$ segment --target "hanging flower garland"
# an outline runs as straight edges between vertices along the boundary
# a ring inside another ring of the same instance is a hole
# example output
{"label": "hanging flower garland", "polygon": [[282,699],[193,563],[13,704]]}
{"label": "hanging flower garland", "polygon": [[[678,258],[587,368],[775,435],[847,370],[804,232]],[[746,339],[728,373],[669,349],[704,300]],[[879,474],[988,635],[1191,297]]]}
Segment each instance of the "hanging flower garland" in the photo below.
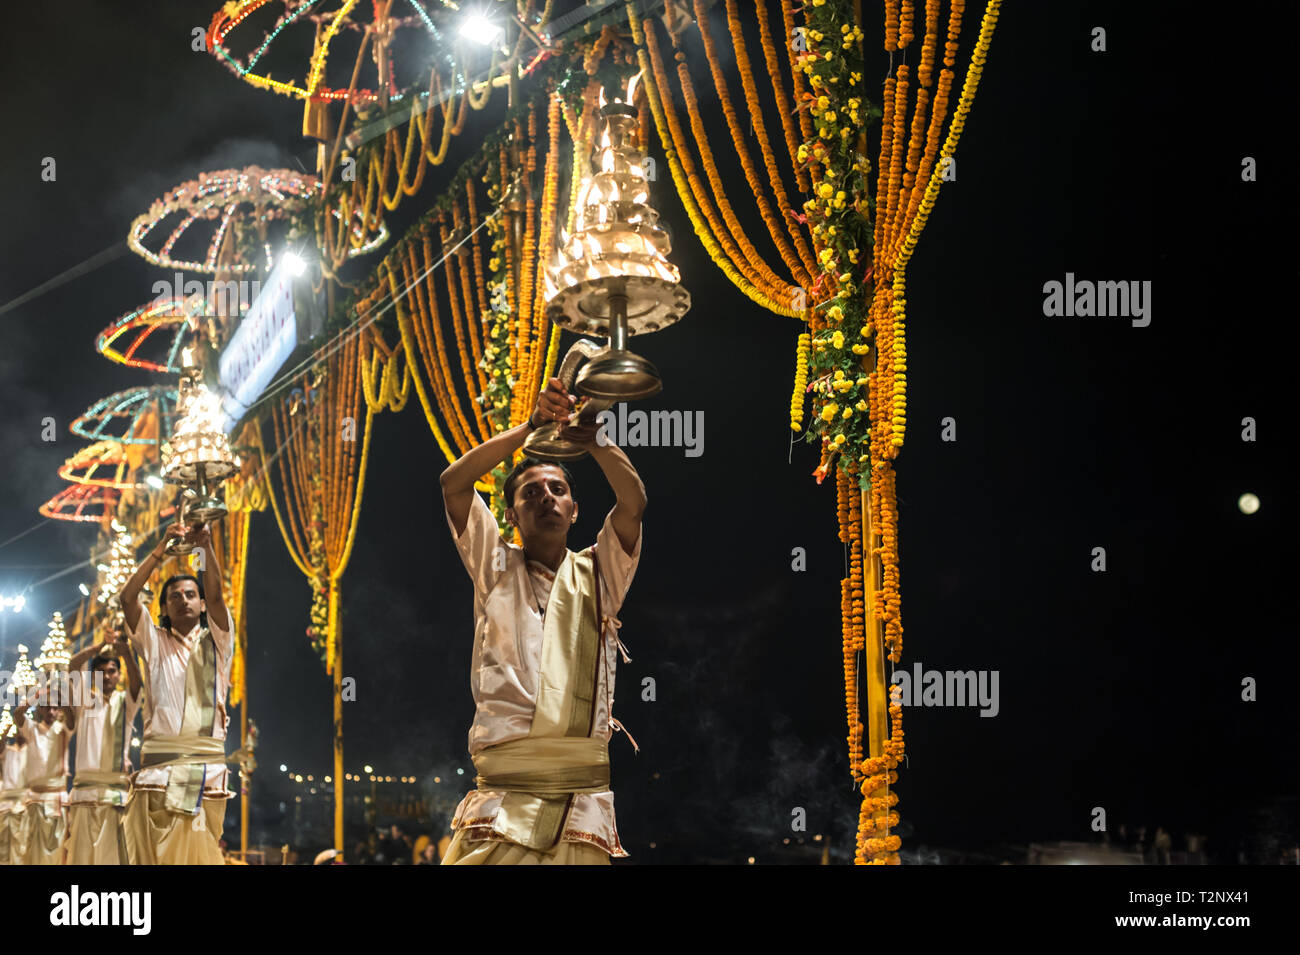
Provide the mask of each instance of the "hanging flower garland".
{"label": "hanging flower garland", "polygon": [[[487,285],[489,308],[480,314],[482,326],[487,332],[482,365],[488,376],[488,386],[480,398],[495,433],[508,429],[514,382],[511,372],[509,333],[510,309],[507,288],[509,275],[506,260],[507,241],[503,216],[497,214],[488,220],[486,230],[491,238]],[[499,163],[489,163],[481,181],[487,185],[487,197],[494,206],[500,203],[502,189]]]}
{"label": "hanging flower garland", "polygon": [[[879,111],[868,102],[863,86],[862,32],[854,23],[850,0],[816,0],[804,9],[806,51],[796,57],[797,70],[808,79],[800,109],[808,112],[816,135],[799,146],[795,157],[809,179],[813,195],[803,206],[817,249],[821,272],[811,293],[818,302],[810,316],[813,422],[805,437],[841,459],[841,466],[857,473],[870,430],[867,382],[862,363],[871,331],[867,318],[872,203],[868,197],[869,159],[858,150],[863,132]],[[819,466],[819,480],[828,472]]]}
{"label": "hanging flower garland", "polygon": [[791,402],[791,429],[796,432],[801,432],[804,410],[804,401],[807,384],[809,352],[811,337],[808,333],[801,333],[797,338],[795,382]]}

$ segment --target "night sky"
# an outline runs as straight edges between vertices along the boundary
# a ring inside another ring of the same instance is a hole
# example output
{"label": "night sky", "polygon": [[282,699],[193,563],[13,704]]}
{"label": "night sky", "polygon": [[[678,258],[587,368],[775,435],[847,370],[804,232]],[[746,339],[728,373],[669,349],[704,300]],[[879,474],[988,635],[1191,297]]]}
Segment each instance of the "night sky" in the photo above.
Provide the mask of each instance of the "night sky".
{"label": "night sky", "polygon": [[[1165,22],[1121,4],[1006,4],[958,155],[958,180],[945,185],[908,272],[909,430],[898,468],[905,668],[998,670],[1001,712],[990,720],[971,708],[909,708],[904,715],[908,757],[898,785],[904,847],[996,852],[1032,841],[1088,838],[1092,807],[1106,807],[1109,823],[1203,834],[1227,862],[1297,836],[1294,678],[1299,664],[1288,585],[1294,512],[1282,494],[1284,335],[1296,308],[1278,289],[1292,275],[1294,184],[1284,151],[1283,65],[1259,43],[1225,56],[1241,21]],[[851,856],[858,801],[847,771],[838,596],[846,559],[837,537],[834,482],[814,483],[815,449],[788,439],[796,324],[753,306],[706,257],[665,174],[651,195],[676,236],[672,256],[695,305],[678,326],[630,342],[662,372],[664,392],[636,407],[704,411],[704,454],[688,458],[681,448],[628,448],[648,491],[642,562],[619,618],[634,663],[620,665],[615,711],[642,749],[616,734],[611,747],[621,838],[635,861],[797,861],[781,844],[797,806],[842,862]],[[0,305],[124,240],[130,221],[167,189],[204,171],[245,165],[314,166],[297,103],[250,88],[190,44],[190,28],[207,25],[218,0],[79,4],[66,17],[26,3],[7,10],[3,63],[8,139],[0,159],[6,202]],[[344,582],[344,673],[357,679],[357,699],[345,707],[348,770],[417,775],[446,814],[470,785],[472,591],[451,539],[436,479],[445,464],[414,397],[404,413],[377,416],[358,542]],[[163,272],[129,252],[0,317],[0,542],[37,524],[37,507],[64,486],[55,469],[83,443],[66,425],[98,397],[157,378],[98,357],[93,337],[116,316],[148,300]],[[250,710],[261,731],[256,788],[284,793],[278,768],[331,773],[330,684],[305,635],[311,598],[268,512],[254,516],[248,599]],[[1045,318],[1043,284],[1075,278],[1153,282],[1151,325],[1138,329],[1122,318]],[[93,527],[51,522],[0,550],[0,594],[14,593],[86,557]],[[2,664],[12,666],[16,642],[39,646],[51,611],[72,601],[89,568],[30,590],[23,615],[6,614]],[[569,546],[587,547],[614,501],[590,459],[574,468],[580,515]],[[477,116],[448,163],[389,223],[401,234],[500,111]],[[275,797],[254,804],[254,842],[278,825]],[[1292,33],[1276,13],[1253,18],[1267,39]],[[736,206],[753,209],[737,167],[728,178]],[[1263,508],[1248,518],[1235,505],[1244,491],[1259,495]],[[960,54],[963,68],[979,26],[969,12]],[[1241,182],[1242,157],[1257,158],[1259,182]],[[1089,51],[1092,27],[1107,28],[1107,52]],[[57,419],[58,442],[39,440],[44,416]],[[703,83],[701,45],[694,31],[687,47]],[[1242,678],[1258,680],[1258,702],[1241,701]],[[57,182],[40,181],[44,156],[57,158]],[[807,549],[807,571],[791,571],[791,548]],[[1257,442],[1240,440],[1244,416],[1258,421]],[[940,441],[942,418],[956,419],[957,441]],[[1096,546],[1106,547],[1108,571],[1089,569]],[[640,700],[645,676],[656,679],[657,701]],[[878,52],[879,17],[871,13],[866,36]],[[721,124],[714,148],[731,152]]]}

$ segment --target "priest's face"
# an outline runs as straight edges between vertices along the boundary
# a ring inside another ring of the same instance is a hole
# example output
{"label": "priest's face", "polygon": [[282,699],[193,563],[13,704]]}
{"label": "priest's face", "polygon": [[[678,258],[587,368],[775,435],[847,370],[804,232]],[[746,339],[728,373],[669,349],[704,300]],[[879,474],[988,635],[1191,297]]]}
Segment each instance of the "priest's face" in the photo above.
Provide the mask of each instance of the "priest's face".
{"label": "priest's face", "polygon": [[102,663],[96,668],[102,676],[100,689],[106,693],[111,693],[117,689],[120,677],[120,673],[119,666],[116,660],[108,660]]}
{"label": "priest's face", "polygon": [[577,515],[578,507],[561,469],[554,465],[539,465],[527,469],[519,478],[514,490],[513,506],[507,509],[506,517],[518,526],[521,537],[526,541],[553,538],[565,539]]}
{"label": "priest's face", "polygon": [[198,621],[201,613],[206,610],[205,602],[200,598],[197,584],[191,580],[179,580],[168,587],[164,599],[165,608],[174,628],[183,633],[187,633]]}

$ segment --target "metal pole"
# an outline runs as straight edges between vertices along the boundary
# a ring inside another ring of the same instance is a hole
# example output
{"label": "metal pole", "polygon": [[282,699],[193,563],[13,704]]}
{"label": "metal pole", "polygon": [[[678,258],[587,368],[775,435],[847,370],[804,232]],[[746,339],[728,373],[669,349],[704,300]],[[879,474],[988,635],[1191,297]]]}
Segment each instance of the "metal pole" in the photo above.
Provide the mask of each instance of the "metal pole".
{"label": "metal pole", "polygon": [[330,612],[334,638],[334,650],[332,662],[334,721],[334,780],[335,796],[334,819],[334,836],[335,850],[342,855],[344,851],[344,809],[343,736],[341,624],[339,611],[340,595],[337,581],[330,581]]}
{"label": "metal pole", "polygon": [[[246,638],[246,625],[241,606],[238,624],[238,637],[243,664],[241,671],[241,702],[240,706],[241,748],[248,749],[248,714],[249,710],[247,673],[248,661]],[[241,821],[241,852],[246,861],[248,850],[250,811],[249,801],[251,794],[251,771],[245,773],[241,766],[241,805],[240,809]],[[249,532],[248,521],[244,531],[245,541]]]}

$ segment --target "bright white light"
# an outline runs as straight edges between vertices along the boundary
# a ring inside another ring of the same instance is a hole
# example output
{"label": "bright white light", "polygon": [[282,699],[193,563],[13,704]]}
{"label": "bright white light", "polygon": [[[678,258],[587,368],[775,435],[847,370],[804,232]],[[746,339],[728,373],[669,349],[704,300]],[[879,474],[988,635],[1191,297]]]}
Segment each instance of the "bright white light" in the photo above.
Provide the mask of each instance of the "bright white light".
{"label": "bright white light", "polygon": [[363,767],[364,773],[370,774],[374,772],[373,767],[367,764]]}
{"label": "bright white light", "polygon": [[460,35],[474,42],[484,46],[491,46],[495,44],[503,32],[501,27],[480,14],[470,14],[459,29]]}
{"label": "bright white light", "polygon": [[282,257],[281,262],[290,273],[295,277],[303,275],[307,268],[306,262],[294,252],[286,252]]}
{"label": "bright white light", "polygon": [[83,596],[89,596],[90,592],[88,588],[84,582],[78,584],[78,587]]}
{"label": "bright white light", "polygon": [[1246,493],[1241,495],[1238,501],[1238,507],[1243,514],[1250,515],[1255,513],[1259,510],[1261,502],[1259,498],[1253,493]]}
{"label": "bright white light", "polygon": [[287,772],[287,767],[285,764],[281,764],[280,767],[280,771],[283,772]]}
{"label": "bright white light", "polygon": [[152,474],[145,477],[145,483],[150,487],[156,490],[160,490],[165,486],[163,481],[160,476]]}
{"label": "bright white light", "polygon": [[21,593],[18,596],[14,598],[13,605],[13,609],[15,613],[22,611],[25,605],[25,598]]}

